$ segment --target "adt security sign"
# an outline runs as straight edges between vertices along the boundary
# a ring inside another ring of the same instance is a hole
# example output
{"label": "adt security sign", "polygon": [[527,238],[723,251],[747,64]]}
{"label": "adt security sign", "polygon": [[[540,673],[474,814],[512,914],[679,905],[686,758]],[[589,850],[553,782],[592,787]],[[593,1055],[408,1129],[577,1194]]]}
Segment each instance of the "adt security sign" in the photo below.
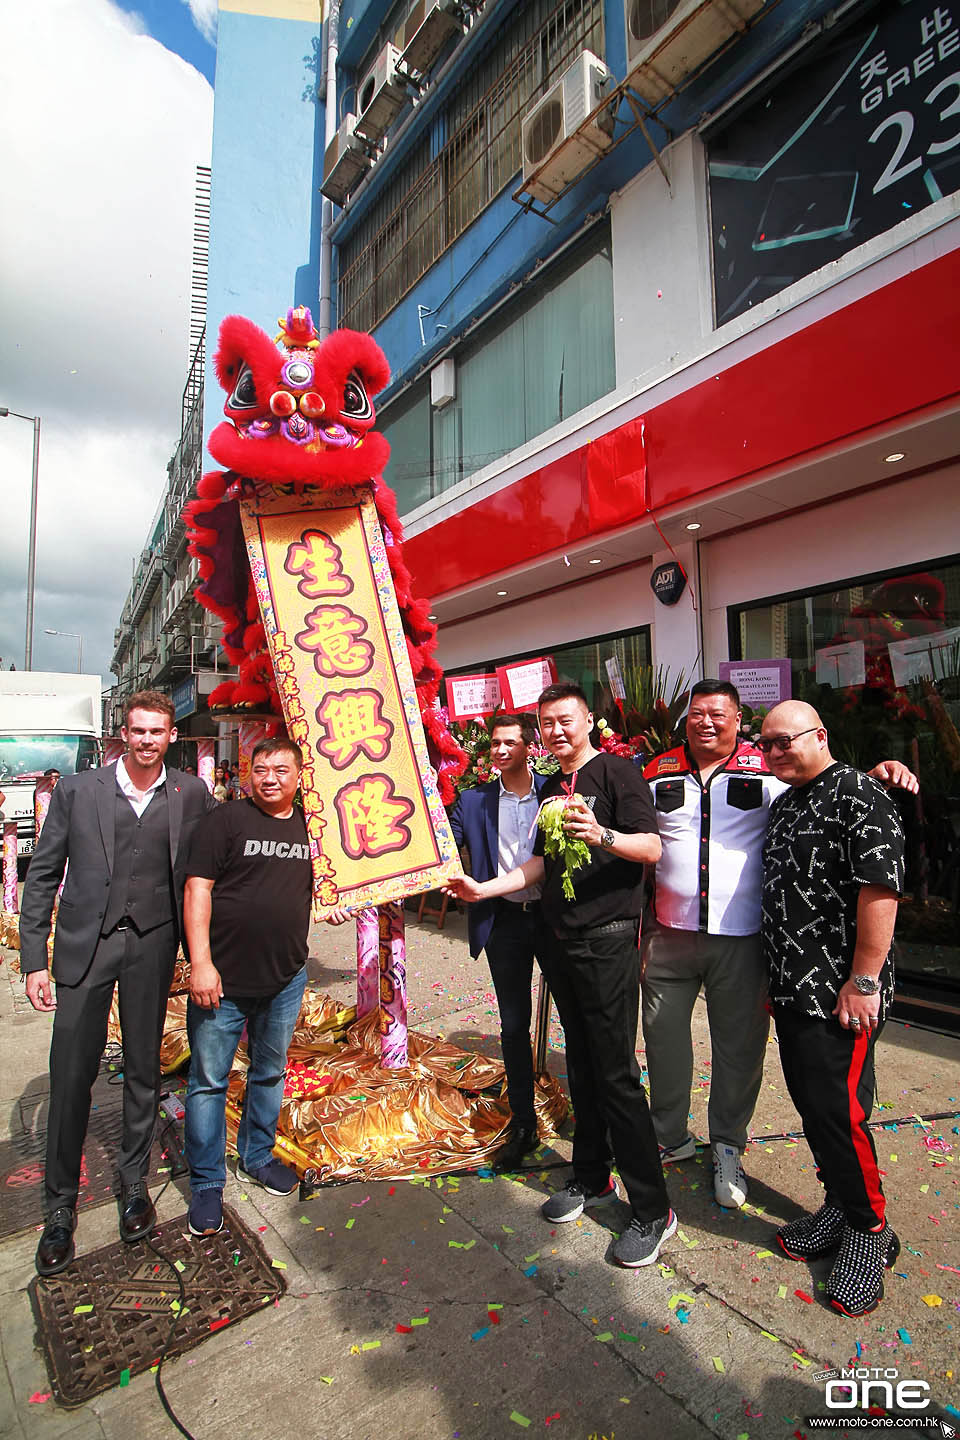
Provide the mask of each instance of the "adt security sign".
{"label": "adt security sign", "polygon": [[659,565],[652,573],[650,583],[654,594],[659,601],[668,606],[676,604],[682,594],[688,580],[678,561],[670,561]]}

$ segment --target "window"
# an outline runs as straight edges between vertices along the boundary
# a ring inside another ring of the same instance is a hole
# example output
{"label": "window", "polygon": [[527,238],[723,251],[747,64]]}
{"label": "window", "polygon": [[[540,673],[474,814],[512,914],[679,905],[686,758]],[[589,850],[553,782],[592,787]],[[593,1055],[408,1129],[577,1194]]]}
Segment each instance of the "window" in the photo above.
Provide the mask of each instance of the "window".
{"label": "window", "polygon": [[930,11],[888,0],[845,29],[840,25],[755,94],[734,117],[722,119],[707,138],[713,249],[716,320],[719,326],[960,187],[955,106],[960,29],[945,5]]}
{"label": "window", "polygon": [[[386,479],[397,491],[401,515],[554,426],[615,387],[612,266],[608,223],[600,222],[582,244],[545,271],[537,283],[526,287],[525,297],[482,328],[472,341],[457,348],[457,399],[438,410],[405,398],[384,410],[381,427],[391,443],[392,457]],[[417,386],[417,395],[426,398],[427,385]]]}
{"label": "window", "polygon": [[514,10],[492,48],[470,68],[428,136],[389,183],[352,235],[339,248],[339,325],[350,328],[372,330],[453,241],[463,232],[520,169],[520,120],[537,94],[585,48],[603,56],[603,0],[530,0]]}
{"label": "window", "polygon": [[882,759],[900,759],[920,776],[920,797],[900,797],[900,808],[907,834],[907,897],[899,907],[896,933],[899,973],[904,985],[953,991],[955,1005],[960,995],[960,600],[960,556],[890,573],[848,580],[804,594],[781,597],[730,610],[730,654],[735,659],[790,658],[794,696],[814,704],[829,732],[831,753],[839,760],[867,770]]}
{"label": "window", "polygon": [[622,721],[610,685],[605,662],[615,658],[619,663],[621,674],[626,676],[634,669],[651,664],[650,626],[645,626],[623,634],[612,634],[581,640],[573,644],[558,647],[544,646],[532,651],[484,661],[448,672],[453,675],[495,671],[496,667],[546,655],[552,656],[556,667],[558,680],[576,683],[584,690],[594,717],[606,719],[614,730],[622,730]]}
{"label": "window", "polygon": [[431,417],[428,383],[419,383],[384,411],[378,426],[391,445],[391,457],[383,476],[396,494],[399,512],[402,516],[430,499],[432,494]]}

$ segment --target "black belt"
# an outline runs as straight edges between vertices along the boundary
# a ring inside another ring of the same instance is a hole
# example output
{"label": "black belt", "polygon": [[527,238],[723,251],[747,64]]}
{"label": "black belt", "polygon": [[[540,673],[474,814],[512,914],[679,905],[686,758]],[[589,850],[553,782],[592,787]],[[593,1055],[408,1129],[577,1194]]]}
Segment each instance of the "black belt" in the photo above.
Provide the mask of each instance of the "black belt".
{"label": "black belt", "polygon": [[540,900],[516,901],[512,901],[504,897],[499,897],[500,908],[515,912],[528,913],[540,907]]}
{"label": "black belt", "polygon": [[131,929],[138,933],[136,924],[131,917],[124,915],[113,928],[116,931],[126,931]]}
{"label": "black belt", "polygon": [[605,935],[636,930],[640,922],[638,917],[631,919],[622,919],[609,922],[599,926],[589,927],[575,931],[554,931],[557,938],[563,940],[573,940],[583,938],[592,938]]}

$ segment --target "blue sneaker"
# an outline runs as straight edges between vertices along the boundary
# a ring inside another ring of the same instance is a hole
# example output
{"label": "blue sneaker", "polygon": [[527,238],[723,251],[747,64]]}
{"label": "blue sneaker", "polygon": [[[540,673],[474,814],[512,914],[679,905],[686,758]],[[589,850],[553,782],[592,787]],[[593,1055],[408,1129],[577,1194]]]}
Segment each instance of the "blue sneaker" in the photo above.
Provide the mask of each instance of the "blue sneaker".
{"label": "blue sneaker", "polygon": [[299,1180],[296,1172],[273,1157],[264,1165],[249,1171],[238,1163],[237,1176],[260,1186],[272,1194],[282,1196],[291,1194],[298,1186]]}
{"label": "blue sneaker", "polygon": [[223,1227],[222,1201],[222,1190],[215,1188],[206,1188],[192,1195],[188,1216],[189,1231],[195,1236],[216,1235]]}

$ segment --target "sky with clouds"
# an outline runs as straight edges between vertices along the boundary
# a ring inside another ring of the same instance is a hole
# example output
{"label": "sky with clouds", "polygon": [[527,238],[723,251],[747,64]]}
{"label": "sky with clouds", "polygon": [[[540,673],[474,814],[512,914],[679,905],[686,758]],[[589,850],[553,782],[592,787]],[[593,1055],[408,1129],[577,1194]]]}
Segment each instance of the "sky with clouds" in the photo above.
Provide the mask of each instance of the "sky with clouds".
{"label": "sky with clouds", "polygon": [[[77,640],[44,635],[45,628],[82,633],[84,666],[109,684],[114,632],[137,559],[166,483],[166,465],[179,439],[180,401],[189,359],[190,270],[196,166],[210,164],[217,0],[148,0],[122,5],[102,0],[7,0],[0,8],[0,128],[4,141],[4,201],[0,215],[0,406],[41,419],[33,668],[76,669]],[[0,419],[0,653],[5,668],[23,663],[32,425],[10,416]]]}

